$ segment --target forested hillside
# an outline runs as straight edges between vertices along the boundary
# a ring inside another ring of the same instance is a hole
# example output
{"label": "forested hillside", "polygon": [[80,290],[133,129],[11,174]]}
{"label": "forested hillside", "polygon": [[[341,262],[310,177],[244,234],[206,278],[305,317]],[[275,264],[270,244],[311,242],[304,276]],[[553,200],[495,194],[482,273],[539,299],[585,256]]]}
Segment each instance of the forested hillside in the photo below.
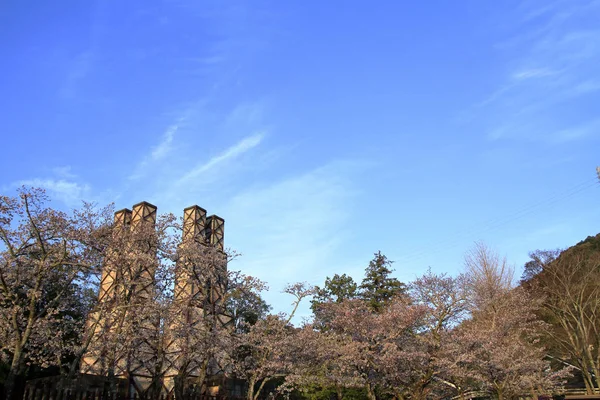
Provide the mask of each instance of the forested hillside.
{"label": "forested hillside", "polygon": [[531,253],[531,261],[526,264],[522,284],[531,293],[542,300],[542,305],[537,314],[551,326],[546,332],[544,339],[550,355],[556,362],[567,364],[573,367],[575,376],[581,379],[589,392],[600,385],[600,262],[600,234],[590,237],[563,251],[538,251]]}

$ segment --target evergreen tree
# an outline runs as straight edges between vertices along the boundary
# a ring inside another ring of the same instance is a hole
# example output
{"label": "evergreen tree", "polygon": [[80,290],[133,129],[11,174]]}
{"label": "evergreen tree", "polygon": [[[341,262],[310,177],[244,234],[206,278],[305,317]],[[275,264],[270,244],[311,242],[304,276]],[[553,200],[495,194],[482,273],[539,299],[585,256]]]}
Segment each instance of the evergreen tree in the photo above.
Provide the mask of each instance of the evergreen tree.
{"label": "evergreen tree", "polygon": [[259,292],[237,290],[233,292],[226,305],[228,314],[232,317],[234,326],[237,331],[246,331],[259,320],[266,318],[272,307],[261,297]]}
{"label": "evergreen tree", "polygon": [[373,311],[380,312],[388,301],[394,297],[400,295],[404,295],[406,291],[406,286],[395,278],[389,276],[394,270],[390,268],[393,261],[386,259],[388,258],[379,251],[377,251],[365,271],[365,277],[360,286],[360,295],[369,305]]}
{"label": "evergreen tree", "polygon": [[314,298],[312,301],[312,308],[314,309],[316,304],[334,302],[338,303],[344,301],[342,300],[357,298],[358,287],[351,276],[344,274],[340,275],[336,274],[331,278],[327,277],[324,286],[321,288],[317,286],[315,288],[315,293]]}
{"label": "evergreen tree", "polygon": [[358,297],[358,286],[351,276],[344,274],[340,275],[336,274],[331,278],[327,277],[323,287],[315,286],[315,293],[311,302],[311,309],[315,317],[315,323],[323,328],[329,318],[324,314],[323,305],[335,303],[340,303],[346,300],[354,299]]}

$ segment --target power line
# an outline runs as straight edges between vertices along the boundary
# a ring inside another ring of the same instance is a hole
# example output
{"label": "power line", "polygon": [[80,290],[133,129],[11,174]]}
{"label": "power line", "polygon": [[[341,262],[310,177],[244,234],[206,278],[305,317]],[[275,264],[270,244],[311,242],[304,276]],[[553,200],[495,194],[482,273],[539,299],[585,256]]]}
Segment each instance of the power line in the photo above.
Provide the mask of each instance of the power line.
{"label": "power line", "polygon": [[401,257],[403,261],[415,261],[427,254],[434,254],[451,246],[459,243],[467,236],[471,236],[494,230],[509,223],[520,219],[528,215],[535,214],[542,207],[552,205],[574,196],[598,184],[596,178],[592,179],[587,179],[565,190],[559,191],[539,201],[521,208],[509,214],[494,218],[456,233],[444,240],[440,241],[430,242],[429,246],[425,245],[408,252]]}

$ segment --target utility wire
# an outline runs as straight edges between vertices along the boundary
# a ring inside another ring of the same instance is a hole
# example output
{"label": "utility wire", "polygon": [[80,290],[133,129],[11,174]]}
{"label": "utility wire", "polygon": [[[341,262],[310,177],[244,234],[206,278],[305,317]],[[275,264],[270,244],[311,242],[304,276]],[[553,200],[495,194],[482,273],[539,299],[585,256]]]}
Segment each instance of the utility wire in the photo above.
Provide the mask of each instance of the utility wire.
{"label": "utility wire", "polygon": [[451,246],[459,243],[468,236],[480,235],[482,233],[492,231],[524,217],[533,214],[538,213],[541,207],[553,205],[576,195],[598,184],[597,178],[587,179],[565,190],[557,192],[552,195],[532,204],[528,205],[506,215],[499,217],[493,218],[480,224],[473,226],[465,230],[460,231],[441,241],[430,242],[429,246],[425,245],[410,251],[401,257],[402,261],[414,261],[420,259],[425,255],[431,254],[435,254]]}

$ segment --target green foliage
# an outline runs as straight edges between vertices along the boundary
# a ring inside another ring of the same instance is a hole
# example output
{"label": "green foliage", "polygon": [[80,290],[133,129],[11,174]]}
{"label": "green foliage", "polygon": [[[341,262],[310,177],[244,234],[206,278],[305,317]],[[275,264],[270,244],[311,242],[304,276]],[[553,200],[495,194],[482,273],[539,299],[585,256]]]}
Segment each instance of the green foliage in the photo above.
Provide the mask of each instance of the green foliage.
{"label": "green foliage", "polygon": [[587,260],[600,254],[600,234],[594,236],[590,236],[565,250],[537,250],[529,253],[530,259],[524,266],[524,271],[521,279],[521,283],[535,283],[544,277],[544,271],[555,267],[566,268],[573,267],[579,262]]}
{"label": "green foliage", "polygon": [[544,268],[559,257],[561,250],[558,249],[554,250],[538,250],[529,253],[530,259],[524,266],[524,270],[521,279],[522,283],[528,282],[541,272],[542,272]]}
{"label": "green foliage", "polygon": [[315,287],[315,294],[313,298],[311,308],[313,312],[317,312],[319,306],[325,303],[333,303],[331,302],[339,303],[347,299],[355,299],[358,295],[358,285],[354,282],[353,278],[345,274],[340,275],[336,274],[331,278],[327,277],[323,288]]}
{"label": "green foliage", "polygon": [[365,271],[365,277],[360,286],[360,295],[369,305],[375,312],[380,312],[386,303],[395,296],[406,294],[406,286],[396,278],[389,277],[394,270],[390,268],[393,261],[388,260],[379,250],[370,262]]}
{"label": "green foliage", "polygon": [[237,330],[247,330],[249,326],[253,325],[259,320],[265,318],[272,308],[258,293],[246,291],[237,291],[228,299],[226,307],[228,314],[231,315],[234,321],[234,325]]}
{"label": "green foliage", "polygon": [[344,274],[335,274],[332,278],[327,277],[323,287],[315,286],[315,293],[311,302],[311,308],[315,316],[315,324],[323,329],[327,324],[328,318],[324,305],[340,303],[346,300],[360,299],[365,301],[373,311],[380,312],[388,301],[397,296],[406,295],[407,291],[406,285],[397,279],[390,276],[394,270],[390,267],[393,262],[384,255],[379,250],[374,256],[365,270],[365,275],[360,286],[355,282],[351,276]]}
{"label": "green foliage", "polygon": [[590,252],[599,252],[600,250],[600,234],[599,234],[595,236],[589,236],[584,240],[578,243],[575,247],[578,247],[585,251]]}

